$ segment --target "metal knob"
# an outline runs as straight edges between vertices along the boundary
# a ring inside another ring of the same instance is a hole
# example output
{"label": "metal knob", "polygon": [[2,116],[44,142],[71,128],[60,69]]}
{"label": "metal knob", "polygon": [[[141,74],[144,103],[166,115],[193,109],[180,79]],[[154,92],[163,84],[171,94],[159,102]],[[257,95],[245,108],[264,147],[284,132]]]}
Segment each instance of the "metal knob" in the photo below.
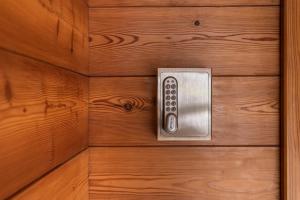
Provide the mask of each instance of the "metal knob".
{"label": "metal knob", "polygon": [[177,118],[175,114],[174,114],[171,113],[167,115],[166,120],[165,127],[165,131],[172,133],[176,132],[177,130]]}

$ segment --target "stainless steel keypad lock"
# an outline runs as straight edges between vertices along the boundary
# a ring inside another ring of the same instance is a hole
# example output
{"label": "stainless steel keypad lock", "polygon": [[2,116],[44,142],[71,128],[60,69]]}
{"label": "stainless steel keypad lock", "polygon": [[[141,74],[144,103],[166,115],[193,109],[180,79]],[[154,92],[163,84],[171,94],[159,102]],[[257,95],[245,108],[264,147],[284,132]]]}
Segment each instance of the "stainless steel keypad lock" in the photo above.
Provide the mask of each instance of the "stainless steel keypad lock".
{"label": "stainless steel keypad lock", "polygon": [[211,70],[202,68],[160,68],[158,71],[158,134],[158,140],[211,140]]}
{"label": "stainless steel keypad lock", "polygon": [[169,133],[172,133],[177,131],[177,126],[178,128],[177,122],[178,110],[177,106],[178,104],[177,96],[178,98],[177,91],[177,80],[173,77],[168,77],[164,79],[163,86],[163,95],[164,109],[163,107],[164,130]]}

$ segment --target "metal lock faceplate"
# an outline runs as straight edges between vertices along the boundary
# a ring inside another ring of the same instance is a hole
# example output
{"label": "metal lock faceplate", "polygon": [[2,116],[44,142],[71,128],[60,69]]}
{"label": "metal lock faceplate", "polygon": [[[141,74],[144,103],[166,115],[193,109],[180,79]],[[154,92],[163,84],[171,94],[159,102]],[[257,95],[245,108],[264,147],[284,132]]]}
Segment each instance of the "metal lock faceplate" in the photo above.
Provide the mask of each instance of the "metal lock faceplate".
{"label": "metal lock faceplate", "polygon": [[211,70],[206,68],[158,68],[158,105],[158,140],[204,140],[211,140]]}

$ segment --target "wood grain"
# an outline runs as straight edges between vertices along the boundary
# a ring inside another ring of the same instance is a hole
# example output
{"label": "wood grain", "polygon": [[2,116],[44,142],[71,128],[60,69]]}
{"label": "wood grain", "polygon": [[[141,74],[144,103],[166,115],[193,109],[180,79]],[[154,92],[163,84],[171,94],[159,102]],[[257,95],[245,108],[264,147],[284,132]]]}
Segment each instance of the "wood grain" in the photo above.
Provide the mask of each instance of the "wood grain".
{"label": "wood grain", "polygon": [[0,58],[1,62],[0,73],[0,160],[0,200],[10,195],[42,175],[59,164],[65,161],[78,152],[87,147],[88,115],[88,78],[35,60],[12,54],[0,49]]}
{"label": "wood grain", "polygon": [[31,185],[23,191],[11,198],[11,200],[67,200],[88,200],[88,154],[87,150],[86,150],[75,157],[71,160],[64,164],[36,182]]}
{"label": "wood grain", "polygon": [[285,0],[284,3],[284,43],[284,66],[283,87],[284,95],[283,128],[283,147],[284,145],[283,154],[283,191],[283,200],[296,200],[300,199],[300,123],[300,53],[299,55],[300,43],[299,39],[300,37],[300,5],[298,0]]}
{"label": "wood grain", "polygon": [[59,66],[82,73],[88,73],[88,8],[85,2],[81,0],[28,0],[24,1],[12,0],[5,0],[1,2],[0,13],[0,38],[1,42],[0,47],[21,54]]}
{"label": "wood grain", "polygon": [[214,75],[279,75],[279,7],[274,7],[189,7],[157,8],[150,7],[136,8],[100,8],[90,9],[89,15],[90,41],[90,75],[115,76],[156,75],[158,67],[212,67]]}
{"label": "wood grain", "polygon": [[156,78],[152,77],[116,77],[102,78],[90,78],[89,120],[89,144],[92,146],[107,146],[111,145],[116,146],[141,145],[184,145],[188,144],[199,145],[279,145],[279,77],[214,77],[212,84],[213,89],[212,104],[212,141],[184,142],[158,142],[156,136],[157,132],[156,123]]}
{"label": "wood grain", "polygon": [[197,200],[201,199],[210,200],[279,200],[279,149],[262,147],[258,148],[244,147],[239,148],[203,147],[193,147],[189,148],[173,147],[166,148],[156,147],[147,148],[121,147],[110,147],[108,148],[90,148],[90,173],[89,182],[90,186],[89,191],[91,200],[100,199],[108,199],[112,200],[123,199],[130,200],[149,199],[165,200],[169,199],[192,200]]}
{"label": "wood grain", "polygon": [[187,0],[183,1],[181,0],[141,0],[137,1],[127,0],[88,0],[88,3],[90,7],[116,7],[137,6],[243,6],[264,5],[280,5],[280,1],[278,0]]}

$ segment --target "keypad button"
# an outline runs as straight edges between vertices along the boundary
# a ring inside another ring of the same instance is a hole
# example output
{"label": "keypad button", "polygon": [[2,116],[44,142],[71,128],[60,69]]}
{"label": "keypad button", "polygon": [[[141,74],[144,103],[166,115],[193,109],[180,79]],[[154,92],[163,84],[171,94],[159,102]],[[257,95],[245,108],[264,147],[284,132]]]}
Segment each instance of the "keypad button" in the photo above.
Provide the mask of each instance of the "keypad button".
{"label": "keypad button", "polygon": [[164,100],[163,100],[165,116],[166,116],[169,114],[175,114],[177,115],[178,108],[177,105],[177,93],[178,87],[176,79],[172,78],[173,77],[168,77],[165,81],[163,85],[163,92]]}

